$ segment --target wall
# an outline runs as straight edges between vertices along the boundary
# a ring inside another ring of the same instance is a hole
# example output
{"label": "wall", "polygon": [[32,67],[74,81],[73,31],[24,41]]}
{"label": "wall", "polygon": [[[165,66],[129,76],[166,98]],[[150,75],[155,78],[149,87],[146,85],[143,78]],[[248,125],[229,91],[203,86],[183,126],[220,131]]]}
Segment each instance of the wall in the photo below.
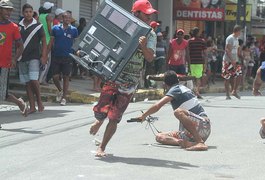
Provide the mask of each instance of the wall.
{"label": "wall", "polygon": [[173,37],[173,34],[176,26],[174,21],[173,20],[173,0],[165,0],[167,1],[162,0],[158,0],[158,9],[159,11],[158,16],[158,20],[162,21],[162,30],[165,30],[165,27],[168,26],[169,26],[169,36],[170,38]]}
{"label": "wall", "polygon": [[62,9],[67,10],[68,10],[72,11],[72,15],[74,19],[79,20],[79,11],[80,1],[78,0],[62,0]]}

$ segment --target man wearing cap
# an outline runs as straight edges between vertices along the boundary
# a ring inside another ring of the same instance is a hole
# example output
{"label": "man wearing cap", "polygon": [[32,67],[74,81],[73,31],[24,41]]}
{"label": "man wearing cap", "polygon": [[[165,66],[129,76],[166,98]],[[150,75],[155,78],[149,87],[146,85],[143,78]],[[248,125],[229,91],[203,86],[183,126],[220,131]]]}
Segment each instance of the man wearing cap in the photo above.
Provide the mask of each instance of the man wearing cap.
{"label": "man wearing cap", "polygon": [[187,54],[188,41],[184,39],[183,40],[184,35],[184,31],[183,29],[179,29],[177,30],[176,31],[176,37],[170,41],[169,48],[166,60],[166,63],[168,67],[168,70],[172,70],[176,72],[178,74],[186,75],[186,64],[188,60],[188,52]]}
{"label": "man wearing cap", "polygon": [[[21,55],[23,51],[23,44],[20,33],[19,34],[19,29],[17,25],[9,20],[11,14],[13,10],[13,4],[8,0],[4,0],[0,1],[0,102],[6,100],[15,103],[19,108],[22,114],[22,115],[26,116],[27,114],[27,105],[21,98],[17,99],[15,96],[8,93],[8,85],[9,73],[9,69],[12,68],[16,67],[16,64],[18,59]],[[16,52],[14,58],[12,58],[12,49],[13,41],[15,41],[16,48]]]}
{"label": "man wearing cap", "polygon": [[[93,109],[95,114],[96,121],[92,125],[90,129],[90,134],[95,135],[98,131],[104,120],[108,117],[109,121],[104,134],[103,139],[99,146],[97,150],[96,156],[101,157],[106,156],[105,149],[112,136],[113,136],[117,128],[117,124],[119,123],[122,118],[122,116],[128,105],[136,89],[139,82],[140,78],[139,72],[142,70],[143,66],[144,59],[150,62],[154,59],[154,56],[156,44],[156,34],[152,31],[147,37],[143,36],[139,38],[139,49],[128,63],[122,72],[117,81],[113,82],[108,81],[104,85],[102,89],[98,103]],[[152,14],[157,12],[154,8],[153,10],[151,3],[147,0],[138,0],[133,4],[132,11],[134,15],[144,22],[148,24],[150,23]]]}
{"label": "man wearing cap", "polygon": [[150,25],[153,29],[154,33],[155,32],[157,31],[157,27],[161,24],[157,23],[159,22],[153,21],[150,23]]}
{"label": "man wearing cap", "polygon": [[55,18],[53,20],[53,26],[56,25],[60,24],[61,22],[62,24],[62,14],[66,12],[66,11],[60,8],[57,8],[55,11]]}
{"label": "man wearing cap", "polygon": [[44,25],[43,26],[46,38],[47,49],[48,59],[47,64],[42,72],[40,73],[39,82],[44,85],[47,85],[47,75],[50,67],[51,61],[51,56],[50,54],[52,45],[50,39],[51,41],[51,34],[52,30],[53,23],[52,25],[53,20],[52,16],[50,14],[54,5],[54,4],[49,2],[45,2],[41,8],[40,6],[39,13],[39,22]]}

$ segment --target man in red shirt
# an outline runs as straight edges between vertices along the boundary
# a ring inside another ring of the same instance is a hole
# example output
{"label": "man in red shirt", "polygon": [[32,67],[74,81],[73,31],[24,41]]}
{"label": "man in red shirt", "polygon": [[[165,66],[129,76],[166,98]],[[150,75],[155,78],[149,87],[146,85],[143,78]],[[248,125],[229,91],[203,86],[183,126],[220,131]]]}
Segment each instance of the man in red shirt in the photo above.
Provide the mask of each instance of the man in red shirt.
{"label": "man in red shirt", "polygon": [[[27,114],[27,105],[21,98],[17,99],[14,95],[8,94],[8,85],[9,73],[9,69],[15,67],[16,65],[17,60],[21,55],[23,51],[23,43],[21,39],[21,37],[18,26],[14,23],[9,20],[11,14],[13,9],[13,4],[8,0],[4,0],[0,1],[0,55],[1,53],[0,60],[0,101],[2,101],[7,100],[7,101],[15,103],[19,108],[22,114],[22,115],[26,116]],[[14,57],[12,60],[12,46],[14,40],[16,44],[16,52]]]}
{"label": "man in red shirt", "polygon": [[180,29],[179,28],[176,32],[176,37],[170,41],[168,53],[166,60],[167,66],[168,66],[168,70],[172,70],[176,72],[178,74],[186,75],[186,62],[187,62],[189,57],[187,52],[188,42],[187,40],[183,39],[184,34],[184,30]]}

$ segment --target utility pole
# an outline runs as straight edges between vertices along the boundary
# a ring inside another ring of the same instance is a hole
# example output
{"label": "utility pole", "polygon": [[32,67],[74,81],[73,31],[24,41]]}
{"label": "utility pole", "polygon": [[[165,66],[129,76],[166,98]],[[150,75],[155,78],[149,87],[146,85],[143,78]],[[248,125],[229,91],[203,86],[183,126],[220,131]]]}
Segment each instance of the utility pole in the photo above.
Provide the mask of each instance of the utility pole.
{"label": "utility pole", "polygon": [[[237,11],[236,24],[243,26],[242,27],[243,29],[246,25],[246,8],[247,0],[238,0],[237,3]],[[242,20],[242,24],[241,24],[241,20]]]}

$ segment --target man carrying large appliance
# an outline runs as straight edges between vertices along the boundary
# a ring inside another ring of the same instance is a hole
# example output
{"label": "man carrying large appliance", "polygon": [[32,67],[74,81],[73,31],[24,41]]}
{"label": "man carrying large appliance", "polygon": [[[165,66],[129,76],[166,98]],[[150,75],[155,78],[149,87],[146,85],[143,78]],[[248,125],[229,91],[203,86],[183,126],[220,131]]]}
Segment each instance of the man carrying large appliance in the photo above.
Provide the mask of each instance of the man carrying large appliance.
{"label": "man carrying large appliance", "polygon": [[[96,155],[98,157],[102,157],[106,156],[105,150],[108,143],[116,131],[117,125],[120,121],[124,112],[127,108],[130,101],[135,91],[140,80],[140,72],[143,67],[144,59],[150,62],[154,59],[154,55],[156,47],[156,33],[152,31],[147,37],[143,36],[139,38],[139,48],[125,67],[120,76],[115,82],[108,81],[103,85],[99,100],[97,105],[93,109],[95,116],[96,120],[92,125],[90,129],[90,134],[94,135],[96,134],[106,118],[108,118],[109,122],[105,130],[102,142],[99,145]],[[148,24],[151,22],[151,17],[153,13],[157,13],[157,10],[153,9],[151,3],[147,0],[137,0],[133,5],[132,10],[133,14],[138,18],[144,22]]]}

